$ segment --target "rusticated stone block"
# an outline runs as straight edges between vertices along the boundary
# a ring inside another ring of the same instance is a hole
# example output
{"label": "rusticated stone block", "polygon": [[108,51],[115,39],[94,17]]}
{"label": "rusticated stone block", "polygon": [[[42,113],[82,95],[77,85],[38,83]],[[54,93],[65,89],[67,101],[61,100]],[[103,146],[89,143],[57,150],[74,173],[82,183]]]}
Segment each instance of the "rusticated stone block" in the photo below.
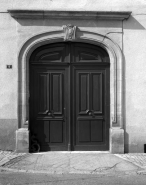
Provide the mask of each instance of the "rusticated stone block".
{"label": "rusticated stone block", "polygon": [[29,151],[29,130],[26,128],[23,128],[16,130],[16,152],[23,152],[28,153]]}
{"label": "rusticated stone block", "polygon": [[124,153],[124,130],[120,128],[111,128],[110,131],[110,152],[116,154],[120,154]]}

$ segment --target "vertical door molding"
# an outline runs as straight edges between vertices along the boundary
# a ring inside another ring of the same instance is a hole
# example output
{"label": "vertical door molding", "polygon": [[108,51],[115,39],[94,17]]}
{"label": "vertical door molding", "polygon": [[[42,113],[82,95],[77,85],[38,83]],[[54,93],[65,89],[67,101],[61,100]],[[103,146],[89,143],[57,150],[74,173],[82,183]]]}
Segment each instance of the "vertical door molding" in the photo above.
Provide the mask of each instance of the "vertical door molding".
{"label": "vertical door molding", "polygon": [[[76,31],[76,40],[73,41],[76,42],[83,42],[93,44],[101,47],[106,50],[109,55],[110,61],[110,125],[111,129],[117,128],[119,131],[119,129],[123,130],[123,93],[122,95],[123,89],[123,72],[122,59],[123,61],[122,53],[120,47],[109,38],[99,34],[81,30]],[[32,53],[37,47],[51,43],[62,42],[64,42],[64,34],[62,28],[60,28],[60,30],[53,31],[45,33],[41,33],[32,37],[25,42],[21,48],[18,57],[18,96],[19,94],[18,101],[18,108],[19,124],[18,129],[27,127],[26,128],[28,131],[29,122],[28,124],[29,118],[29,60]],[[112,136],[110,136],[110,145],[112,145]],[[118,141],[119,138],[116,137],[115,139]],[[113,152],[112,148],[110,152]],[[122,140],[124,139],[122,135]],[[118,150],[117,153],[119,153]]]}

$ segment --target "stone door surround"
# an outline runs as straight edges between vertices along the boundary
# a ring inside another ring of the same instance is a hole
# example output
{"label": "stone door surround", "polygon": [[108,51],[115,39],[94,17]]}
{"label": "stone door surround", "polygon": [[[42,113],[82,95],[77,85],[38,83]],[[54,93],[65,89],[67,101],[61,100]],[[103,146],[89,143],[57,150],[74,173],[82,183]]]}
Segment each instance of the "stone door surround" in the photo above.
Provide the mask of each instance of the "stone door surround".
{"label": "stone door surround", "polygon": [[[123,118],[123,74],[123,55],[121,50],[117,43],[112,40],[106,36],[96,33],[78,29],[76,32],[76,38],[72,42],[76,42],[88,43],[96,45],[101,47],[106,50],[109,55],[110,61],[110,153],[124,153],[124,141]],[[25,151],[29,151],[29,108],[29,85],[28,87],[29,81],[29,59],[33,51],[38,47],[47,44],[51,43],[64,42],[64,32],[61,27],[60,30],[56,30],[48,32],[38,34],[32,37],[25,42],[20,50],[18,57],[18,69],[19,75],[18,73],[19,83],[18,81],[19,90],[18,94],[19,94],[18,108],[19,116],[19,128],[16,132],[16,150],[21,152],[22,144],[22,140],[25,140],[25,145],[23,147]],[[110,13],[101,12],[100,16],[104,19],[108,19],[109,15],[113,14],[110,17],[111,20],[121,20],[126,19],[130,16],[131,12],[126,12],[125,14],[112,12]],[[9,13],[14,17],[24,18],[27,15],[29,19],[31,13],[27,11],[21,12],[17,10],[9,10]],[[92,11],[92,15],[97,18],[99,15],[97,17]],[[78,17],[83,17],[79,13]],[[33,11],[33,15],[37,12]]]}

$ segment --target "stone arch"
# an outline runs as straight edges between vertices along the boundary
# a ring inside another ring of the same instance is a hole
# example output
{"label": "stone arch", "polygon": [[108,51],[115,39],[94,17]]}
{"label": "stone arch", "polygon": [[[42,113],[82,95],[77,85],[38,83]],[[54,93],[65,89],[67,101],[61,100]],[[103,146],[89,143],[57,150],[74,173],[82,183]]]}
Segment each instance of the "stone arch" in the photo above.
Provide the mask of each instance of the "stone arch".
{"label": "stone arch", "polygon": [[[97,33],[93,33],[88,31],[78,30],[76,34],[76,39],[72,42],[84,42],[92,44],[97,45],[105,49],[109,55],[110,61],[110,118],[110,149],[112,153],[123,153],[124,149],[124,142],[123,121],[123,96],[122,92],[123,86],[122,72],[123,74],[122,63],[123,58],[122,53],[120,47],[109,38]],[[28,132],[29,122],[28,124],[29,118],[29,63],[29,59],[33,51],[38,47],[46,44],[58,42],[64,42],[64,34],[63,30],[55,30],[57,31],[46,32],[32,37],[25,42],[21,48],[18,57],[19,78],[18,83],[18,108],[19,124],[19,128],[16,133],[16,149],[18,146],[18,139],[19,130],[23,129],[24,132]],[[121,139],[120,144],[118,142],[119,138]],[[117,149],[113,146],[116,144]],[[118,150],[119,152],[114,151]],[[114,145],[111,143],[115,143]],[[29,144],[29,138],[28,141]]]}

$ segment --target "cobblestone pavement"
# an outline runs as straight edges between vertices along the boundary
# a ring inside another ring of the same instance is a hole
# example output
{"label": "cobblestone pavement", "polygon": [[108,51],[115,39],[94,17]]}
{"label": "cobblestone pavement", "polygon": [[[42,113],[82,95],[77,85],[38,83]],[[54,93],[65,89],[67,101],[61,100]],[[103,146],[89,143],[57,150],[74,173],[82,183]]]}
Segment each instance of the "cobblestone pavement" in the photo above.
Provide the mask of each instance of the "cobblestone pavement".
{"label": "cobblestone pavement", "polygon": [[13,159],[14,160],[15,159],[19,159],[26,155],[26,153],[17,153],[9,151],[1,151],[0,149],[0,166],[2,166]]}
{"label": "cobblestone pavement", "polygon": [[114,154],[117,156],[134,164],[142,168],[146,168],[146,153],[129,153],[127,154]]}

